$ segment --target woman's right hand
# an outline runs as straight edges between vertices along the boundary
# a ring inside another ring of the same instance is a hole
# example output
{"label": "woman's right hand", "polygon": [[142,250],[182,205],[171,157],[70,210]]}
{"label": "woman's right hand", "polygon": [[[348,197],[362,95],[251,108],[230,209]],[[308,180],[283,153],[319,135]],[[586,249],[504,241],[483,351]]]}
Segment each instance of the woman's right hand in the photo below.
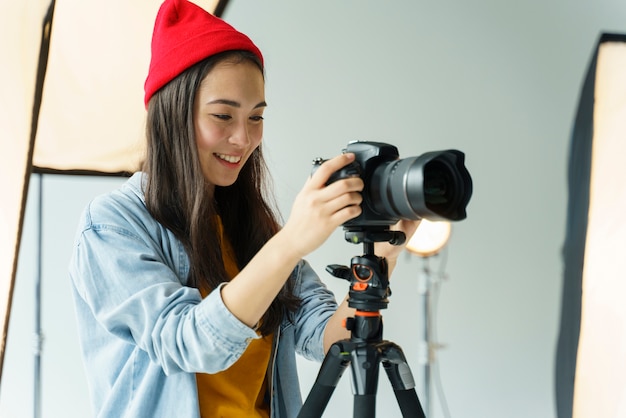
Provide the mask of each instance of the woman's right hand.
{"label": "woman's right hand", "polygon": [[354,161],[355,157],[353,153],[346,153],[326,161],[312,174],[296,197],[289,218],[280,233],[289,235],[292,246],[288,251],[295,251],[298,257],[302,258],[320,246],[331,234],[338,227],[345,222],[361,214],[361,205],[362,199],[361,192],[364,186],[362,179],[358,177],[345,178],[326,185],[330,176],[335,172]]}
{"label": "woman's right hand", "polygon": [[256,325],[270,305],[299,261],[322,244],[338,226],[361,213],[361,192],[364,186],[363,181],[357,177],[347,178],[325,185],[331,175],[354,160],[354,154],[343,154],[323,163],[307,181],[295,199],[290,216],[283,228],[263,246],[255,256],[228,285],[221,287],[221,297],[227,309],[241,321],[251,327]]}

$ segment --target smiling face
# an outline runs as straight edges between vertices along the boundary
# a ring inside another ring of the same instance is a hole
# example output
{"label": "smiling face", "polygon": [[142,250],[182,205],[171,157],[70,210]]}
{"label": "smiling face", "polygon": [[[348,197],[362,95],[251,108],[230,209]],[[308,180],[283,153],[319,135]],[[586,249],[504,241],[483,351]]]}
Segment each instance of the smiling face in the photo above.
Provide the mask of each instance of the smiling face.
{"label": "smiling face", "polygon": [[261,70],[253,63],[249,61],[234,62],[230,61],[222,61],[215,66],[202,81],[195,98],[193,111],[194,127],[200,162],[206,182],[211,190],[216,186],[229,186],[235,182],[242,168],[252,153],[261,143],[263,132],[263,114],[265,107],[264,80]]}

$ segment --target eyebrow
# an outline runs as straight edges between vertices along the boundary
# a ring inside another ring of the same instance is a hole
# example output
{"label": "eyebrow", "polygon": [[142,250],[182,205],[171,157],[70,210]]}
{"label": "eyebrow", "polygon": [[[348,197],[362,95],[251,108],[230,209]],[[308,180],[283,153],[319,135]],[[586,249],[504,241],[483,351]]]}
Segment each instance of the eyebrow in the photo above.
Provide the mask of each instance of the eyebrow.
{"label": "eyebrow", "polygon": [[[225,99],[217,99],[206,103],[209,104],[221,104],[228,105],[234,107],[240,108],[242,106],[239,102],[231,100]],[[257,105],[253,107],[256,109],[256,108],[267,107],[267,103],[264,101],[257,103]]]}

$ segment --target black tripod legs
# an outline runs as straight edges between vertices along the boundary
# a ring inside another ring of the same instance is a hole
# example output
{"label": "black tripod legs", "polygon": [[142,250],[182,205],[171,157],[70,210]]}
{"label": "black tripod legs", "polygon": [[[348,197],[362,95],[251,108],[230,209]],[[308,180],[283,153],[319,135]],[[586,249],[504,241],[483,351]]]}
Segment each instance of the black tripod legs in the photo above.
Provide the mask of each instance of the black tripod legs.
{"label": "black tripod legs", "polygon": [[415,390],[415,385],[413,377],[403,352],[401,348],[395,344],[390,342],[383,342],[387,345],[384,351],[382,363],[391,384],[403,417],[408,417],[425,418],[425,415]]}
{"label": "black tripod legs", "polygon": [[376,411],[376,398],[379,370],[381,362],[388,376],[401,411],[404,418],[426,418],[416,393],[413,377],[404,355],[400,347],[390,341],[368,342],[355,342],[351,340],[344,340],[334,344],[327,354],[313,387],[306,400],[297,418],[317,418],[321,417],[336,386],[347,366],[351,365],[354,396],[354,405],[353,416],[360,418],[374,418]]}
{"label": "black tripod legs", "polygon": [[317,418],[321,417],[344,371],[350,363],[350,352],[343,350],[343,340],[332,345],[325,357],[315,382],[301,410],[298,415],[298,418]]}
{"label": "black tripod legs", "polygon": [[352,378],[352,383],[354,395],[354,403],[353,416],[358,417],[371,418],[375,417],[376,409],[376,397],[379,373],[379,365],[381,358],[381,352],[376,345],[365,344],[363,345],[357,345],[352,352],[352,360],[351,364]]}

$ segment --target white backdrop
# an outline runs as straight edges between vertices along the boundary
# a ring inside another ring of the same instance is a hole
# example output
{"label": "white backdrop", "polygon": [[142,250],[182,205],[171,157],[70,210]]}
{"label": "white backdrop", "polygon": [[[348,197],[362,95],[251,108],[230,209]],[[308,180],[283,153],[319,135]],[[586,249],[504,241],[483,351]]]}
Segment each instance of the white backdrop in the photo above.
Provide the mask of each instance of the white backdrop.
{"label": "white backdrop", "polygon": [[[475,185],[467,220],[455,225],[449,246],[447,282],[443,284],[438,311],[438,336],[446,346],[438,355],[442,381],[451,414],[455,417],[498,418],[554,417],[553,374],[559,311],[566,196],[565,181],[569,136],[582,77],[600,31],[626,31],[626,4],[613,0],[499,2],[495,0],[435,2],[396,1],[382,2],[358,1],[304,3],[285,0],[246,2],[233,0],[224,17],[256,41],[267,60],[267,102],[265,141],[281,208],[288,217],[290,203],[308,174],[313,157],[334,155],[353,138],[395,143],[404,157],[436,149],[457,148],[465,151]],[[44,296],[43,417],[88,417],[88,400],[78,350],[66,268],[78,214],[93,195],[112,188],[121,180],[47,176],[44,181]],[[32,415],[32,303],[35,254],[35,198],[29,200],[0,394],[0,417],[27,417]],[[385,337],[403,346],[415,375],[418,371],[417,352],[420,319],[416,278],[420,260],[406,256],[399,265],[392,280],[393,297],[385,315]],[[346,283],[326,276],[324,265],[347,262],[362,249],[344,241],[340,230],[309,259],[340,298],[347,289]],[[351,416],[352,398],[346,373],[329,406],[327,417]],[[378,396],[379,416],[399,416],[396,404],[383,373]],[[301,378],[305,395],[316,376],[318,365],[302,361]],[[434,418],[442,416],[436,397]]]}

